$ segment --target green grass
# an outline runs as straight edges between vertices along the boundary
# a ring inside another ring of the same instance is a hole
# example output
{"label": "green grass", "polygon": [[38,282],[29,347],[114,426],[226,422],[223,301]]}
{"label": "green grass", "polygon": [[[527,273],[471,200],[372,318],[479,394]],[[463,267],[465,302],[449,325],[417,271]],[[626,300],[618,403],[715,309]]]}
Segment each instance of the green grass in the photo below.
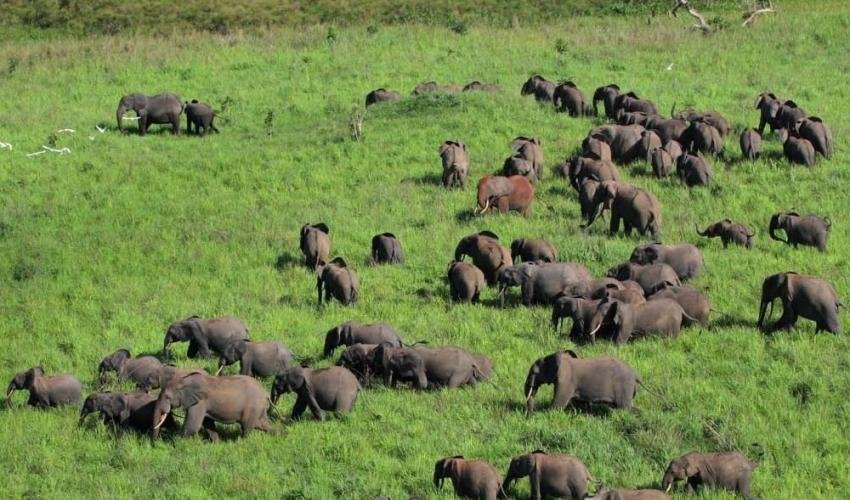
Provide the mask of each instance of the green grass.
{"label": "green grass", "polygon": [[[450,486],[437,493],[430,482],[435,460],[454,453],[489,460],[504,472],[510,457],[538,448],[580,456],[595,477],[617,487],[657,486],[668,460],[690,450],[765,449],[753,490],[764,498],[842,498],[850,492],[850,441],[847,437],[850,346],[846,336],[816,335],[809,321],[793,332],[766,337],[754,328],[763,277],[787,269],[823,276],[848,300],[848,137],[850,8],[836,1],[807,6],[783,5],[780,12],[743,31],[735,10],[724,13],[728,27],[710,38],[685,29],[687,20],[571,17],[533,29],[471,26],[465,36],[441,27],[414,25],[335,29],[329,41],[327,26],[232,35],[128,36],[8,41],[0,46],[0,140],[14,144],[14,151],[0,151],[0,334],[0,380],[39,363],[49,372],[72,372],[94,391],[97,362],[120,346],[137,353],[157,351],[168,323],[191,314],[240,316],[257,339],[278,339],[300,356],[318,355],[326,329],[347,319],[390,322],[408,339],[458,345],[491,356],[496,370],[492,381],[473,389],[421,393],[370,388],[347,418],[287,424],[282,435],[254,434],[213,445],[198,438],[150,441],[128,434],[115,438],[93,419],[77,428],[77,408],[45,412],[26,408],[17,394],[12,411],[0,411],[4,495],[41,497],[256,496],[293,498],[451,496]],[[483,306],[451,306],[443,276],[459,238],[489,228],[507,242],[516,237],[545,237],[557,246],[563,259],[585,263],[596,276],[628,257],[639,238],[608,237],[602,224],[581,231],[576,198],[562,179],[546,176],[530,216],[469,217],[474,189],[447,191],[438,186],[440,142],[455,137],[470,145],[473,179],[498,168],[517,134],[540,136],[549,166],[573,153],[595,120],[567,118],[518,95],[523,80],[537,71],[552,79],[571,78],[586,92],[613,81],[657,102],[661,110],[689,106],[718,110],[730,118],[737,130],[728,142],[730,164],[714,161],[715,183],[711,189],[687,189],[675,181],[650,179],[643,164],[622,169],[629,181],[655,192],[663,204],[665,242],[694,242],[704,251],[706,270],[694,285],[707,291],[718,313],[711,328],[688,328],[677,341],[649,339],[618,348],[606,343],[580,348],[582,356],[617,355],[633,365],[656,395],[640,389],[633,412],[614,411],[604,416],[544,410],[551,390],[541,390],[541,410],[529,419],[521,413],[522,382],[533,359],[572,344],[548,328],[549,308],[493,307],[495,292],[489,289]],[[838,144],[836,156],[811,170],[787,165],[776,140],[767,141],[766,158],[753,164],[738,162],[737,132],[758,122],[753,98],[766,88],[790,98],[831,125]],[[171,91],[215,104],[231,103],[218,125],[223,133],[203,139],[159,133],[123,136],[114,131],[114,109],[122,93]],[[315,307],[315,279],[299,265],[298,230],[304,222],[328,222],[335,255],[344,256],[362,278],[359,305]],[[423,97],[367,110],[362,143],[349,140],[348,118],[369,90],[382,86],[408,94],[415,84],[428,80],[464,83],[473,79],[502,84],[506,93]],[[828,253],[786,247],[769,239],[765,228],[772,212],[791,209],[828,215],[834,222]],[[697,239],[692,226],[727,217],[758,228],[755,250],[723,249],[719,241]],[[399,235],[408,257],[404,267],[367,267],[370,238],[383,230]],[[53,137],[72,154],[26,157]],[[185,344],[175,349],[180,366],[197,364],[184,358]],[[283,398],[278,409],[289,412],[292,396]],[[95,131],[96,123],[111,124],[107,134]],[[732,498],[722,493],[705,493],[699,498]],[[67,126],[77,134],[54,134]]]}

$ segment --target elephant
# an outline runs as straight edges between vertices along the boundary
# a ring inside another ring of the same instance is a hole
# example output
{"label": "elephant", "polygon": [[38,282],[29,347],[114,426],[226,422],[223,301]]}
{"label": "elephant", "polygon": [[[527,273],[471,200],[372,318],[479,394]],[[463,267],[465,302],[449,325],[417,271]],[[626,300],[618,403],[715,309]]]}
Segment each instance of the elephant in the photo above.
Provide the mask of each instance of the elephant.
{"label": "elephant", "polygon": [[581,183],[579,187],[579,193],[580,214],[582,219],[589,220],[593,217],[597,209],[597,205],[594,200],[597,192],[602,183],[591,178],[585,178]]}
{"label": "elephant", "polygon": [[581,183],[585,178],[590,178],[600,182],[609,180],[620,181],[620,175],[616,166],[610,160],[599,160],[580,156],[576,156],[571,159],[568,165],[567,176],[573,188],[578,191]]}
{"label": "elephant", "polygon": [[183,105],[179,96],[169,93],[150,96],[138,93],[124,95],[119,102],[116,113],[119,133],[124,131],[122,121],[124,114],[130,110],[135,111],[138,117],[139,134],[144,137],[150,124],[172,124],[172,134],[179,135],[180,117],[183,111]]}
{"label": "elephant", "polygon": [[594,109],[589,106],[584,95],[574,82],[570,81],[566,81],[556,86],[553,92],[553,102],[557,110],[563,112],[568,112],[570,116],[574,117],[592,114]]}
{"label": "elephant", "polygon": [[219,361],[219,374],[225,366],[240,362],[240,375],[259,377],[269,377],[277,374],[293,365],[293,355],[288,349],[278,342],[274,341],[252,342],[242,339],[238,339],[229,343],[221,354]]}
{"label": "elephant", "polygon": [[725,218],[708,226],[702,233],[697,225],[696,230],[698,235],[711,238],[716,237],[720,237],[724,248],[728,248],[729,242],[752,250],[754,243],[754,231],[748,226],[737,223],[733,223],[731,219]]}
{"label": "elephant", "polygon": [[500,287],[499,293],[501,305],[503,308],[508,287],[521,286],[522,303],[527,306],[535,304],[551,304],[559,295],[572,296],[587,296],[591,279],[590,273],[583,265],[574,263],[546,263],[525,262],[504,268],[500,273],[498,280]]}
{"label": "elephant", "polygon": [[534,178],[538,180],[542,179],[543,174],[544,160],[540,138],[530,138],[522,136],[518,136],[511,142],[511,146],[515,151],[517,156],[531,162],[534,172]]}
{"label": "elephant", "polygon": [[359,280],[358,276],[354,270],[348,267],[346,261],[340,257],[336,257],[328,264],[320,267],[318,271],[316,289],[317,287],[318,299],[317,304],[321,306],[324,287],[324,301],[330,301],[332,297],[344,305],[349,305],[356,304],[359,296]]}
{"label": "elephant", "polygon": [[596,208],[588,219],[585,227],[589,227],[603,212],[607,207],[611,210],[610,233],[615,235],[619,229],[621,218],[624,223],[624,231],[627,236],[631,235],[632,229],[636,229],[641,236],[649,232],[656,241],[660,241],[661,215],[661,205],[653,194],[641,188],[623,182],[611,181],[603,181],[595,192],[592,204]]}
{"label": "elephant", "polygon": [[[621,281],[633,280],[639,284],[647,296],[660,283],[669,282],[677,286],[681,284],[680,278],[675,268],[664,262],[656,262],[649,264],[638,264],[634,262],[626,262],[608,269],[607,276]],[[665,258],[669,256],[670,260],[681,266],[681,270],[693,272],[694,255],[684,246],[680,251],[664,251]],[[641,260],[647,261],[649,257]]]}
{"label": "elephant", "polygon": [[[386,385],[393,386],[396,381],[411,382],[416,389],[423,390],[429,387],[439,387],[456,388],[466,385],[474,385],[489,378],[490,361],[480,355],[475,355],[457,347],[440,347],[436,348],[416,347],[392,347],[382,343],[373,351],[374,361],[373,366],[383,375]],[[479,361],[484,361],[483,367],[479,367]]]}
{"label": "elephant", "polygon": [[828,158],[832,156],[833,150],[833,139],[831,129],[818,117],[809,117],[799,120],[796,124],[796,130],[800,137],[809,141],[812,145],[816,153]]}
{"label": "elephant", "polygon": [[329,235],[329,227],[324,222],[313,224],[306,224],[301,227],[300,234],[300,247],[301,251],[305,257],[305,266],[309,268],[315,272],[321,266],[327,263],[331,245]]}
{"label": "elephant", "polygon": [[774,94],[767,92],[762,92],[757,98],[755,102],[755,109],[760,110],[760,120],[758,128],[758,134],[763,136],[765,125],[769,125],[772,132],[779,128],[776,124],[776,118],[784,102]]}
{"label": "elephant", "polygon": [[670,265],[680,280],[685,281],[696,278],[699,274],[703,265],[703,257],[699,249],[694,245],[685,243],[674,245],[665,245],[654,243],[635,247],[630,257],[630,262],[643,265],[660,263]]}
{"label": "elephant", "polygon": [[797,106],[795,102],[791,100],[786,100],[779,106],[774,120],[776,129],[787,132],[797,129],[797,123],[808,117],[808,113],[803,109]]}
{"label": "elephant", "polygon": [[615,117],[618,110],[622,110],[626,112],[641,112],[647,115],[657,115],[658,113],[655,104],[651,101],[645,99],[641,99],[633,92],[631,91],[626,93],[617,95],[614,100],[614,109]]}
{"label": "elephant", "polygon": [[605,116],[611,119],[616,119],[616,114],[615,101],[620,92],[620,87],[615,84],[609,84],[598,88],[597,88],[594,93],[592,102],[594,111],[594,115],[598,115],[597,101],[603,101]]}
{"label": "elephant", "polygon": [[429,81],[420,84],[415,87],[411,94],[415,96],[436,92],[453,93],[461,92],[462,88],[461,86],[456,84],[440,85],[433,81]]}
{"label": "elephant", "polygon": [[502,92],[503,90],[499,85],[490,83],[483,83],[479,81],[472,81],[463,87],[462,92],[474,91],[497,92]]}
{"label": "elephant", "polygon": [[547,80],[539,75],[532,75],[523,85],[521,89],[521,96],[534,95],[537,102],[550,102],[554,101],[554,92],[556,87],[555,83]]}
{"label": "elephant", "polygon": [[17,390],[25,390],[29,391],[28,405],[38,408],[49,408],[78,403],[81,397],[82,385],[79,380],[72,375],[66,374],[61,374],[50,376],[45,376],[42,366],[37,366],[16,374],[8,385],[6,395],[6,406],[11,407],[11,395]]}
{"label": "elephant", "polygon": [[589,338],[593,327],[593,321],[596,316],[596,312],[601,300],[597,299],[587,299],[580,297],[569,297],[565,296],[557,298],[554,302],[551,318],[551,327],[560,333],[563,317],[569,317],[572,321],[572,327],[568,336],[576,342],[582,339]]}
{"label": "elephant", "polygon": [[[605,277],[591,283],[591,290],[588,295],[592,299],[600,300],[604,299],[617,300],[631,304],[643,304],[646,300],[644,291],[640,285],[636,282],[631,280],[621,281],[611,278]],[[586,321],[589,327],[592,321]]]}
{"label": "elephant", "polygon": [[702,112],[691,110],[685,110],[681,112],[673,114],[672,118],[691,122],[696,121],[701,121],[715,128],[723,139],[729,134],[731,128],[728,120],[719,113],[714,111]]}
{"label": "elephant", "polygon": [[816,162],[815,149],[812,143],[807,139],[797,136],[795,131],[788,133],[783,145],[783,154],[790,163],[804,165],[808,167],[813,167]]}
{"label": "elephant", "polygon": [[448,279],[450,287],[450,297],[453,302],[463,301],[471,303],[478,303],[481,291],[485,288],[486,283],[484,274],[479,268],[472,264],[457,261],[453,261],[449,264],[448,271]]}
{"label": "elephant", "polygon": [[192,435],[204,428],[211,440],[218,441],[218,436],[215,429],[215,422],[227,424],[240,423],[243,438],[254,429],[273,432],[267,417],[268,399],[261,384],[254,378],[240,375],[228,376],[212,376],[202,372],[193,372],[183,377],[174,379],[160,392],[153,410],[153,432],[155,437],[171,412],[176,408],[184,408],[186,413],[182,431],[184,437]]}
{"label": "elephant", "polygon": [[445,478],[450,478],[456,495],[463,498],[470,498],[480,500],[496,500],[504,495],[501,485],[501,479],[497,470],[490,464],[484,461],[466,459],[460,455],[443,458],[436,462],[434,468],[433,483],[437,489],[441,489]]}
{"label": "elephant", "polygon": [[669,152],[661,147],[656,147],[650,153],[649,163],[652,167],[653,174],[658,178],[668,177],[673,171],[674,161]]}
{"label": "elephant", "polygon": [[689,126],[681,136],[681,144],[684,150],[691,153],[706,153],[718,155],[723,152],[723,140],[718,129],[702,120],[691,121]]}
{"label": "elephant", "polygon": [[401,100],[401,94],[396,91],[388,91],[384,88],[379,88],[370,92],[366,95],[365,102],[366,107],[383,102],[395,102]]}
{"label": "elephant", "polygon": [[[133,429],[140,432],[149,432],[153,430],[153,419],[157,396],[145,393],[121,393],[101,392],[91,394],[85,399],[80,414],[79,421],[80,425],[89,414],[97,413],[101,415],[103,423],[115,428],[119,426]],[[178,428],[172,415],[168,414],[163,424],[166,429],[173,430]]]}
{"label": "elephant", "polygon": [[[815,246],[822,252],[826,251],[827,242],[831,229],[832,222],[829,218],[816,215],[809,215],[801,216],[795,212],[781,212],[773,215],[770,220],[769,233],[772,239],[783,242],[796,248],[798,245]],[[775,234],[778,229],[784,230],[787,239],[782,239]]]}
{"label": "elephant", "polygon": [[332,355],[335,349],[339,346],[349,346],[360,343],[363,344],[379,344],[386,343],[394,347],[402,347],[402,341],[397,331],[389,325],[384,323],[365,324],[355,321],[347,321],[332,328],[326,333],[323,350],[323,357],[327,358]]}
{"label": "elephant", "polygon": [[656,286],[649,295],[649,300],[666,299],[671,299],[677,302],[682,308],[686,315],[697,320],[698,323],[704,326],[708,324],[711,307],[710,301],[701,291],[689,286],[678,286],[668,282],[664,282]]}
{"label": "elephant", "polygon": [[187,120],[187,134],[191,134],[193,125],[197,134],[203,136],[212,131],[219,134],[219,130],[214,126],[214,120],[216,116],[215,112],[209,104],[202,103],[195,99],[184,104],[184,110]]}
{"label": "elephant", "polygon": [[558,258],[558,253],[554,246],[549,242],[543,239],[526,239],[522,238],[513,240],[511,244],[511,257],[514,262],[557,262]]}
{"label": "elephant", "polygon": [[671,140],[664,143],[663,149],[668,152],[672,159],[675,164],[678,159],[684,152],[682,147],[680,143],[676,140]]}
{"label": "elephant", "polygon": [[612,153],[610,145],[601,139],[588,136],[582,142],[582,156],[598,160],[602,160],[610,162],[612,161]]}
{"label": "elephant", "polygon": [[664,144],[672,140],[679,141],[682,137],[690,125],[687,121],[679,119],[666,119],[658,115],[653,116],[648,116],[644,125],[647,129],[654,130]]}
{"label": "elephant", "polygon": [[660,137],[652,130],[645,130],[641,132],[641,138],[639,142],[639,154],[645,158],[647,163],[651,163],[651,154],[654,149],[663,147]]}
{"label": "elephant", "polygon": [[713,175],[711,167],[707,160],[700,155],[696,155],[687,153],[683,153],[678,159],[676,165],[677,174],[680,178],[688,187],[701,186],[709,186]]}
{"label": "elephant", "polygon": [[591,341],[595,341],[596,337],[608,337],[618,345],[623,345],[630,339],[651,334],[659,334],[673,338],[677,338],[684,323],[692,324],[699,322],[696,318],[689,316],[678,302],[672,299],[664,298],[651,299],[642,304],[630,304],[614,300],[601,303],[597,311],[597,317],[593,320],[596,326],[592,332]]}
{"label": "elephant", "polygon": [[617,116],[616,120],[618,124],[625,125],[631,125],[635,124],[645,126],[650,116],[643,112],[628,112],[618,108],[617,112]]}
{"label": "elephant", "polygon": [[566,498],[574,500],[581,500],[586,499],[588,484],[593,479],[586,467],[579,459],[573,456],[560,454],[550,455],[541,450],[536,450],[530,453],[512,458],[501,489],[506,493],[510,492],[513,481],[528,476],[531,488],[531,500],[537,500],[553,497]]}
{"label": "elephant", "polygon": [[133,359],[128,349],[120,349],[105,357],[101,362],[98,369],[100,382],[102,385],[105,381],[107,371],[116,371],[119,379],[131,379],[142,391],[147,392],[152,388],[160,388],[159,381],[160,372],[163,366],[159,359],[153,356],[143,356]]}
{"label": "elephant", "polygon": [[746,499],[753,498],[750,492],[750,488],[753,472],[757,465],[738,452],[706,453],[690,452],[671,461],[662,478],[662,486],[668,494],[676,481],[686,481],[686,488],[688,493],[694,493],[699,487],[724,489],[736,492]]}
{"label": "elephant", "polygon": [[[774,300],[781,297],[783,306],[783,314],[771,330],[790,329],[794,327],[799,316],[816,322],[816,332],[827,331],[836,334],[840,333],[841,325],[837,310],[843,305],[833,287],[825,281],[816,277],[800,275],[794,272],[785,272],[769,276],[763,281],[761,299],[757,324],[758,328],[764,328],[765,319],[770,319]],[[765,314],[770,304],[770,313]]]}
{"label": "elephant", "polygon": [[330,411],[339,414],[344,414],[351,411],[362,388],[354,374],[344,367],[336,366],[320,369],[303,368],[298,366],[294,366],[282,372],[276,376],[271,390],[271,404],[276,404],[281,394],[292,392],[296,393],[297,397],[290,418],[297,421],[308,407],[315,419],[324,420],[324,412]]}
{"label": "elephant", "polygon": [[443,164],[442,185],[447,188],[459,186],[465,188],[467,184],[469,171],[469,156],[468,149],[465,143],[458,141],[449,140],[444,142],[440,147],[439,152]]}
{"label": "elephant", "polygon": [[235,339],[249,339],[249,332],[242,320],[231,316],[209,319],[202,319],[197,316],[192,316],[184,320],[172,323],[167,330],[164,339],[163,352],[167,357],[170,344],[176,342],[190,342],[187,354],[187,358],[209,358],[213,352],[221,354],[227,345]]}
{"label": "elephant", "polygon": [[488,284],[493,287],[497,282],[501,270],[514,264],[510,252],[500,244],[497,234],[487,231],[482,231],[461,239],[455,249],[454,260],[459,262],[463,260],[464,255],[468,255],[472,258],[473,264],[482,271]]}
{"label": "elephant", "polygon": [[537,173],[532,162],[522,157],[517,153],[505,159],[501,173],[502,176],[507,177],[516,175],[524,177],[532,184],[536,184],[538,180]]}
{"label": "elephant", "polygon": [[527,414],[534,412],[534,398],[540,386],[544,384],[554,384],[553,409],[564,409],[573,399],[589,403],[604,403],[620,409],[630,409],[636,393],[637,385],[642,382],[634,369],[622,360],[611,357],[580,359],[575,352],[570,350],[556,352],[538,359],[531,365],[524,386]]}
{"label": "elephant", "polygon": [[480,179],[477,188],[477,206],[474,213],[486,214],[494,206],[503,214],[511,210],[516,211],[524,216],[528,215],[535,193],[532,184],[523,176],[515,175],[510,177],[498,176],[486,176]]}
{"label": "elephant", "polygon": [[762,150],[762,137],[755,129],[749,128],[742,132],[740,139],[740,146],[743,158],[749,161],[754,161],[758,159]]}
{"label": "elephant", "polygon": [[610,147],[613,160],[624,163],[628,163],[639,158],[645,158],[646,155],[640,145],[642,134],[646,129],[640,125],[604,125],[591,129],[588,136],[594,138],[601,140],[607,143]]}
{"label": "elephant", "polygon": [[588,496],[586,500],[671,500],[671,497],[661,491],[652,489],[641,489],[637,490],[627,489],[620,489],[612,490],[604,486],[600,486],[594,496]]}
{"label": "elephant", "polygon": [[372,344],[358,343],[347,347],[340,357],[336,364],[345,367],[356,376],[361,385],[368,385],[371,380],[371,376],[376,370],[374,363],[374,352],[379,344]]}
{"label": "elephant", "polygon": [[373,236],[371,246],[371,259],[374,264],[404,264],[404,254],[399,239],[392,233],[386,232]]}

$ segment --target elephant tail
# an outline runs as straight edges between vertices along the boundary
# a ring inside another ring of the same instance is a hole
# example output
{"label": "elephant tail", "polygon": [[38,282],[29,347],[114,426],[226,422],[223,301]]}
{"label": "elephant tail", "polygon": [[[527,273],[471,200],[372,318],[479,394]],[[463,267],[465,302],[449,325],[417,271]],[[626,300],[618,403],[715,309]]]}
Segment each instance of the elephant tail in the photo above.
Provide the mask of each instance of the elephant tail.
{"label": "elephant tail", "polygon": [[826,227],[826,231],[828,232],[830,231],[832,226],[832,222],[830,218],[825,216],[824,219],[823,217]]}
{"label": "elephant tail", "polygon": [[699,320],[691,316],[683,309],[682,308],[682,313],[683,319],[687,321],[689,325],[690,324],[694,324],[701,323]]}

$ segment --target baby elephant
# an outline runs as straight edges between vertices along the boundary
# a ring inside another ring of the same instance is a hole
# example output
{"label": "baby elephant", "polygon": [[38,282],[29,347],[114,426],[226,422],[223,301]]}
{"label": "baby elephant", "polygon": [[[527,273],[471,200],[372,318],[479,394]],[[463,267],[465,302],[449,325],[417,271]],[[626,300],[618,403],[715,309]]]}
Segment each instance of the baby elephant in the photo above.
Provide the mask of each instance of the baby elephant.
{"label": "baby elephant", "polygon": [[356,273],[348,267],[344,259],[340,257],[335,257],[330,263],[319,268],[317,278],[318,305],[322,305],[322,292],[324,286],[325,291],[324,295],[325,301],[329,301],[332,297],[344,305],[356,304],[359,293],[359,279]]}
{"label": "baby elephant", "polygon": [[537,500],[554,497],[582,500],[587,496],[588,483],[592,478],[586,467],[578,458],[567,455],[549,455],[542,451],[538,450],[516,457],[512,459],[502,487],[505,493],[509,492],[513,481],[528,476],[531,486],[531,500]]}
{"label": "baby elephant", "polygon": [[106,380],[106,373],[110,371],[117,371],[118,378],[122,380],[128,379],[133,381],[142,391],[147,392],[151,389],[160,387],[160,371],[164,365],[154,356],[143,356],[133,359],[128,349],[120,349],[115,352],[105,357],[101,362],[99,366],[99,375],[100,383],[104,384]]}
{"label": "baby elephant", "polygon": [[744,247],[748,249],[752,249],[754,244],[753,240],[754,236],[753,230],[748,226],[741,224],[733,223],[730,219],[726,218],[708,226],[705,230],[701,232],[698,226],[695,225],[697,234],[709,238],[720,237],[724,248],[728,248],[729,243]]}
{"label": "baby elephant", "polygon": [[371,380],[371,376],[375,371],[373,360],[374,356],[374,351],[379,345],[375,344],[358,343],[347,347],[340,357],[336,364],[346,368],[356,375],[359,382],[364,386],[369,384]]}
{"label": "baby elephant", "polygon": [[[140,432],[149,432],[153,430],[153,419],[157,396],[145,393],[120,393],[102,392],[89,395],[84,402],[79,419],[80,425],[90,413],[100,413],[104,424],[111,425],[115,428],[119,426],[131,428]],[[173,430],[177,428],[174,417],[169,413],[163,423],[163,427]]]}
{"label": "baby elephant", "polygon": [[293,420],[298,420],[308,407],[317,420],[324,420],[324,411],[331,411],[340,414],[351,412],[361,387],[355,376],[350,371],[343,367],[337,366],[321,369],[312,369],[295,366],[277,375],[271,388],[271,403],[276,404],[281,394],[292,392],[297,393],[297,398],[291,414]]}
{"label": "baby elephant", "polygon": [[292,353],[280,343],[275,341],[254,342],[244,339],[239,339],[233,341],[226,346],[220,357],[217,375],[221,373],[224,367],[240,361],[240,375],[244,375],[256,377],[267,377],[274,376],[292,366],[293,362]]}
{"label": "baby elephant", "polygon": [[814,166],[816,160],[814,147],[810,141],[795,134],[789,134],[783,145],[783,153],[790,163],[804,165],[808,167]]}
{"label": "baby elephant", "polygon": [[401,97],[400,93],[396,91],[388,91],[383,88],[378,88],[368,93],[365,99],[365,106],[367,107],[371,105],[383,102],[392,102],[399,101]]}
{"label": "baby elephant", "polygon": [[753,498],[749,491],[753,472],[757,465],[738,452],[706,453],[690,452],[670,462],[668,467],[662,479],[662,486],[668,494],[673,486],[674,482],[683,481],[687,482],[686,490],[692,494],[698,487],[715,488],[735,491],[747,499]]}
{"label": "baby elephant", "polygon": [[740,146],[743,158],[750,161],[753,161],[759,158],[762,150],[762,139],[760,134],[754,129],[748,128],[740,135]]}
{"label": "baby elephant", "polygon": [[187,133],[191,134],[193,125],[196,133],[202,136],[206,135],[210,130],[219,134],[219,130],[214,126],[213,122],[216,114],[211,107],[205,103],[201,103],[197,100],[193,100],[184,104],[184,111],[187,117]]}
{"label": "baby elephant", "polygon": [[462,455],[448,457],[438,460],[435,465],[433,481],[436,488],[442,488],[444,478],[448,477],[452,482],[455,493],[458,497],[482,500],[494,500],[504,496],[501,485],[501,479],[497,470],[490,464],[484,461],[465,459]]}
{"label": "baby elephant", "polygon": [[623,489],[611,490],[604,486],[600,486],[596,493],[593,497],[588,496],[586,500],[671,500],[671,497],[660,491],[652,489],[643,489],[637,490]]}
{"label": "baby elephant", "polygon": [[479,268],[472,264],[464,262],[453,261],[449,264],[448,271],[448,278],[450,289],[450,295],[453,302],[463,301],[473,303],[477,303],[480,298],[480,294],[486,285],[484,274]]}
{"label": "baby elephant", "polygon": [[[831,222],[830,218],[813,215],[800,216],[797,212],[782,212],[773,215],[770,222],[769,233],[771,238],[795,247],[799,245],[816,246],[821,252],[825,252],[827,241],[831,228]],[[782,239],[775,234],[776,229],[781,229],[785,232],[787,239]]]}
{"label": "baby elephant", "polygon": [[685,153],[678,158],[676,165],[676,170],[677,174],[688,187],[701,186],[706,186],[710,185],[712,176],[712,171],[708,162],[702,156]]}
{"label": "baby elephant", "polygon": [[371,260],[373,264],[402,264],[404,261],[404,256],[400,242],[394,234],[386,232],[381,234],[376,235],[372,238],[371,249]]}
{"label": "baby elephant", "polygon": [[442,162],[443,169],[442,180],[443,186],[447,188],[452,187],[461,187],[465,188],[467,184],[469,171],[469,156],[468,149],[465,143],[458,141],[446,141],[439,147],[439,152]]}
{"label": "baby elephant", "polygon": [[514,262],[557,262],[557,251],[553,245],[544,239],[514,239],[511,244],[511,255]]}
{"label": "baby elephant", "polygon": [[10,383],[6,393],[6,400],[7,406],[11,406],[11,397],[15,390],[29,390],[28,404],[38,408],[56,407],[68,404],[78,403],[81,397],[82,385],[78,379],[71,375],[65,374],[50,376],[45,376],[43,368],[39,366],[16,374]]}

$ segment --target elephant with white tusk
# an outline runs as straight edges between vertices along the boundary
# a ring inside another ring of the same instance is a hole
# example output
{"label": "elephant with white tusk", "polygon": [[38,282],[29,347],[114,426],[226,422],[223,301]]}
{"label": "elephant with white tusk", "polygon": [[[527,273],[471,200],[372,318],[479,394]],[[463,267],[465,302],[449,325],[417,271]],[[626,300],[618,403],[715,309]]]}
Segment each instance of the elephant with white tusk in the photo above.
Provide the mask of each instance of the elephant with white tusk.
{"label": "elephant with white tusk", "polygon": [[163,94],[152,96],[136,93],[122,96],[116,111],[116,115],[119,131],[124,132],[122,121],[125,113],[130,110],[135,111],[138,117],[139,134],[144,137],[150,124],[171,124],[173,135],[179,134],[180,122],[180,117],[183,111],[183,105],[181,99],[176,94]]}

